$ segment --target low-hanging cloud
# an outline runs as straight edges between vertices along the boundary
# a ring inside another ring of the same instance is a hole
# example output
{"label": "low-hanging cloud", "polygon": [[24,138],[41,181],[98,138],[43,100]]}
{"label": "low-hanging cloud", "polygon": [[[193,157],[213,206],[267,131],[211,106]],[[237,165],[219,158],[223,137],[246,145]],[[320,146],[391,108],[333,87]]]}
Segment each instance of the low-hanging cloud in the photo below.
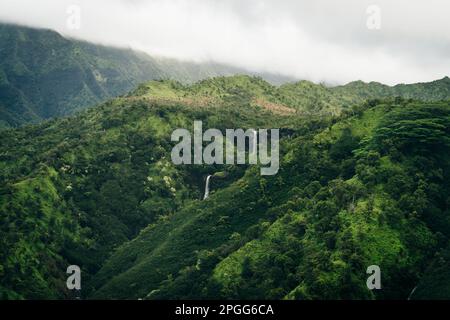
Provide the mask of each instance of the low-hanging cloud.
{"label": "low-hanging cloud", "polygon": [[[56,30],[64,35],[104,44],[135,48],[151,54],[196,61],[212,61],[229,64],[253,71],[278,73],[296,78],[333,83],[343,83],[354,80],[377,81],[392,84],[434,80],[448,75],[450,63],[450,21],[448,17],[450,2],[446,0],[380,0],[376,1],[356,0],[317,0],[311,1],[287,0],[112,0],[0,0],[0,20]],[[79,29],[70,29],[67,25],[67,8],[76,4],[81,10],[81,24]],[[369,15],[367,9],[372,4],[381,9],[379,29],[368,29],[367,22]]]}

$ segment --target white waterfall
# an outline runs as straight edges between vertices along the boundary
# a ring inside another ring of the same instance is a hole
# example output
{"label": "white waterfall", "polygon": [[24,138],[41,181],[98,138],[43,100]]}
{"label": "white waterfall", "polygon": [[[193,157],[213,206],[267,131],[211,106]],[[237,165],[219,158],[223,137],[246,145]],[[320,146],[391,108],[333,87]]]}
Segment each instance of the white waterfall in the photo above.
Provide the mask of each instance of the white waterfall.
{"label": "white waterfall", "polygon": [[414,293],[417,288],[417,286],[413,288],[408,297],[407,300],[411,300],[411,296],[412,297]]}
{"label": "white waterfall", "polygon": [[210,179],[212,176],[213,175],[208,175],[206,181],[205,189],[204,198],[203,197],[204,201],[209,195],[209,185]]}

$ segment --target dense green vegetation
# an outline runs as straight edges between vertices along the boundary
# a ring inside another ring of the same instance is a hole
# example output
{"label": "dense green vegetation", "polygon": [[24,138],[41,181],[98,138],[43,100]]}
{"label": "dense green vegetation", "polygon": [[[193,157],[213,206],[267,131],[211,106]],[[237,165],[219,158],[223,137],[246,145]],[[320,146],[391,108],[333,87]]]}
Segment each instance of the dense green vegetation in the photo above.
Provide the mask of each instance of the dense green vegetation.
{"label": "dense green vegetation", "polygon": [[[450,125],[450,103],[425,104],[402,101],[387,101],[364,111],[358,116],[344,119],[317,134],[311,133],[285,140],[280,173],[272,177],[260,177],[255,169],[249,169],[243,177],[228,187],[218,190],[205,202],[194,202],[164,220],[150,225],[135,239],[120,247],[106,263],[93,280],[96,291],[91,296],[97,298],[277,298],[314,299],[407,298],[436,252],[447,245],[450,228],[448,224],[448,185],[449,145],[447,139],[435,140],[430,137],[448,137]],[[383,291],[367,291],[365,269],[372,264],[380,265],[383,271]],[[420,133],[392,125],[398,118],[410,120]],[[414,143],[415,149],[405,149],[405,143]],[[419,138],[423,133],[431,140]]]}
{"label": "dense green vegetation", "polygon": [[[140,86],[130,94],[107,102],[72,117],[2,132],[0,143],[0,233],[0,293],[2,298],[62,298],[70,295],[65,288],[65,270],[68,264],[79,264],[83,272],[82,294],[86,298],[171,298],[372,299],[407,298],[415,286],[417,298],[441,294],[439,278],[427,279],[427,270],[445,271],[450,232],[449,196],[450,101],[425,102],[411,99],[379,97],[365,102],[366,97],[378,96],[353,86],[329,88],[304,82],[276,87],[259,78],[236,76],[206,80],[193,85],[185,85],[175,81],[153,81]],[[170,135],[175,128],[192,128],[193,120],[203,120],[205,128],[281,128],[281,147],[280,172],[274,176],[260,176],[258,167],[219,165],[174,166],[170,160]],[[382,291],[369,291],[366,286],[366,267],[373,264],[380,265],[382,272]],[[417,86],[429,88],[421,93],[426,100],[440,100],[447,95],[436,88],[448,88],[448,79]],[[212,174],[210,198],[201,201],[205,176]]]}
{"label": "dense green vegetation", "polygon": [[[199,167],[175,167],[170,160],[171,143],[170,136],[173,130],[180,127],[192,127],[193,119],[204,120],[205,125],[224,129],[232,125],[230,119],[239,119],[234,124],[246,127],[251,125],[262,126],[270,117],[275,123],[284,119],[251,106],[242,110],[239,106],[219,111],[216,107],[204,108],[187,108],[174,101],[172,105],[164,104],[158,105],[145,98],[119,98],[87,111],[74,118],[54,120],[35,126],[24,127],[19,130],[4,130],[0,143],[0,179],[3,183],[0,190],[0,200],[2,239],[0,256],[3,294],[12,297],[20,296],[29,298],[58,297],[63,290],[64,266],[68,262],[82,265],[86,275],[95,273],[103,261],[117,245],[133,237],[144,227],[158,219],[175,211],[188,199],[200,199],[203,191],[204,175],[211,169]],[[243,168],[230,169],[228,179],[242,175]]]}
{"label": "dense green vegetation", "polygon": [[367,100],[373,100],[371,104],[377,104],[377,99],[386,98],[395,98],[414,99],[424,101],[437,101],[450,99],[450,78],[446,77],[435,82],[406,85],[399,85],[391,87],[377,83],[353,82],[343,86],[331,87],[306,81],[285,84],[278,86],[269,83],[258,77],[250,77],[243,75],[239,75],[231,77],[218,77],[204,80],[191,85],[184,85],[176,81],[169,81],[161,82],[153,81],[141,85],[128,96],[139,96],[162,102],[166,100],[173,100],[192,105],[206,105],[210,104],[232,106],[248,104],[266,109],[278,114],[316,115],[339,115],[344,111],[355,108],[354,112]]}
{"label": "dense green vegetation", "polygon": [[417,286],[411,294],[409,299],[421,299],[430,300],[444,299],[448,300],[450,297],[450,261],[449,248],[446,249],[437,253],[430,266],[425,270],[424,275]]}

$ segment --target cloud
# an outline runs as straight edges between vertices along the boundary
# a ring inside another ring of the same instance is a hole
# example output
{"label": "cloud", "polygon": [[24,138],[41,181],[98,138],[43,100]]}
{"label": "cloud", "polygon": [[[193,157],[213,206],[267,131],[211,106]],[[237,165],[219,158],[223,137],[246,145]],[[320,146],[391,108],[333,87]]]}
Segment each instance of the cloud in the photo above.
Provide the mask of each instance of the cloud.
{"label": "cloud", "polygon": [[[354,80],[378,81],[390,84],[405,82],[429,81],[448,75],[450,63],[450,21],[447,16],[450,11],[450,3],[445,0],[380,0],[376,1],[356,0],[318,0],[310,1],[286,0],[114,0],[2,0],[0,4],[0,20],[54,29],[65,35],[104,44],[136,48],[154,55],[162,55],[186,60],[203,61],[211,60],[257,71],[273,72],[304,79],[334,83],[343,83]],[[77,30],[67,28],[67,8],[71,5],[78,5],[81,10],[81,28]],[[375,3],[381,10],[380,30],[369,30],[366,24],[368,17],[367,8]]]}

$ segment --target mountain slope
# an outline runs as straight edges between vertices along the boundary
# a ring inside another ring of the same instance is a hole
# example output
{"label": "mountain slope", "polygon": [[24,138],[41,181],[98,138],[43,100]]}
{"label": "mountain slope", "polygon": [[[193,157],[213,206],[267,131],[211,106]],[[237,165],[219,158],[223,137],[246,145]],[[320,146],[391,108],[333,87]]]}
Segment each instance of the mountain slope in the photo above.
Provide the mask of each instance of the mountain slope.
{"label": "mountain slope", "polygon": [[[188,199],[199,199],[203,191],[203,177],[207,169],[202,166],[175,167],[170,160],[170,136],[172,131],[180,127],[191,128],[193,119],[203,120],[205,125],[225,129],[230,120],[241,127],[262,126],[270,119],[274,123],[285,121],[282,117],[251,106],[235,106],[223,110],[215,107],[197,107],[180,104],[160,105],[146,99],[122,97],[88,110],[75,117],[49,121],[38,125],[3,131],[0,143],[0,210],[1,214],[0,289],[2,297],[43,298],[63,297],[69,293],[64,289],[65,265],[74,264],[82,266],[85,281],[100,268],[104,260],[118,245],[134,237],[148,224],[163,218],[181,206]],[[230,171],[230,179],[241,174],[243,168],[236,168]]]}
{"label": "mountain slope", "polygon": [[[294,114],[306,116],[317,115],[338,115],[354,107],[362,105],[366,100],[373,100],[371,104],[377,104],[377,99],[392,98],[414,99],[425,101],[437,101],[450,99],[450,78],[446,77],[442,79],[428,83],[423,83],[407,85],[399,85],[391,87],[375,83],[352,82],[344,86],[334,87],[328,87],[307,81],[288,83],[278,86],[271,84],[259,77],[252,77],[244,75],[237,75],[229,77],[215,77],[203,80],[190,85],[182,84],[176,81],[152,81],[141,85],[128,96],[137,96],[147,98],[160,103],[174,101],[185,104],[202,105],[233,106],[247,104],[285,115]],[[382,90],[375,89],[380,86]]]}
{"label": "mountain slope", "polygon": [[[227,187],[216,190],[207,200],[186,206],[168,218],[149,226],[136,238],[120,247],[105,264],[93,280],[95,298],[120,298],[181,299],[204,298],[277,299],[333,299],[406,298],[427,267],[429,259],[447,243],[450,232],[448,200],[450,103],[425,104],[387,101],[382,104],[367,109],[359,116],[344,119],[320,133],[285,140],[279,175],[271,177],[260,177],[256,168],[249,169],[243,177]],[[374,263],[382,268],[383,290],[378,293],[366,289],[366,268]]]}
{"label": "mountain slope", "polygon": [[393,86],[389,86],[375,82],[365,83],[361,81],[355,81],[343,86],[338,86],[333,88],[334,92],[342,96],[350,95],[351,96],[356,96],[360,99],[367,99],[391,97],[401,97],[407,99],[413,99],[425,101],[436,101],[449,99],[450,93],[450,77],[445,77],[442,79],[426,83],[404,84],[400,84]]}
{"label": "mountain slope", "polygon": [[[53,31],[4,24],[0,24],[0,127],[15,127],[31,122],[38,122],[48,118],[64,116],[114,97],[124,94],[141,83],[154,79],[172,79],[186,84],[217,76],[249,73],[245,70],[214,63],[196,63],[182,62],[171,59],[151,57],[143,53],[130,50],[107,47],[65,38]],[[285,105],[309,114],[317,112],[339,114],[343,108],[359,104],[368,99],[380,98],[396,96],[427,101],[450,99],[450,81],[448,77],[434,82],[390,87],[379,83],[364,83],[359,81],[336,87],[328,87],[305,81],[294,83],[292,78],[269,74],[258,74],[275,85],[285,84],[275,89],[264,83],[260,89],[268,90],[269,99],[256,100],[255,103],[270,108],[279,108],[281,112],[290,112]],[[222,86],[219,79],[210,83],[209,91],[213,92]],[[234,89],[231,84],[226,90],[232,94]]]}
{"label": "mountain slope", "polygon": [[[140,83],[153,79],[173,79],[183,82],[193,82],[213,76],[243,73],[240,69],[213,63],[198,64],[154,57],[136,51],[101,46],[65,38],[53,31],[23,27],[12,25],[0,24],[0,126],[18,126],[28,122],[37,122],[43,119],[70,114],[85,107],[94,105],[113,97],[126,93]],[[267,75],[276,81],[283,79],[275,76]]]}
{"label": "mountain slope", "polygon": [[[172,81],[151,81],[125,96],[114,99],[69,118],[55,119],[36,125],[2,131],[0,143],[0,234],[0,294],[2,298],[66,298],[71,296],[65,288],[66,266],[78,264],[83,272],[82,296],[101,298],[190,298],[194,297],[263,298],[405,298],[421,278],[434,254],[447,246],[450,228],[448,209],[449,102],[422,102],[395,98],[366,102],[348,108],[337,117],[330,117],[330,111],[308,109],[296,94],[254,77],[236,76],[210,79],[189,86]],[[281,166],[278,175],[262,178],[257,167],[226,165],[175,166],[170,160],[170,135],[175,128],[192,128],[193,120],[202,120],[206,128],[281,128]],[[384,291],[370,293],[365,286],[365,267],[378,263],[382,269]],[[212,173],[210,198],[201,202],[205,177]]]}

